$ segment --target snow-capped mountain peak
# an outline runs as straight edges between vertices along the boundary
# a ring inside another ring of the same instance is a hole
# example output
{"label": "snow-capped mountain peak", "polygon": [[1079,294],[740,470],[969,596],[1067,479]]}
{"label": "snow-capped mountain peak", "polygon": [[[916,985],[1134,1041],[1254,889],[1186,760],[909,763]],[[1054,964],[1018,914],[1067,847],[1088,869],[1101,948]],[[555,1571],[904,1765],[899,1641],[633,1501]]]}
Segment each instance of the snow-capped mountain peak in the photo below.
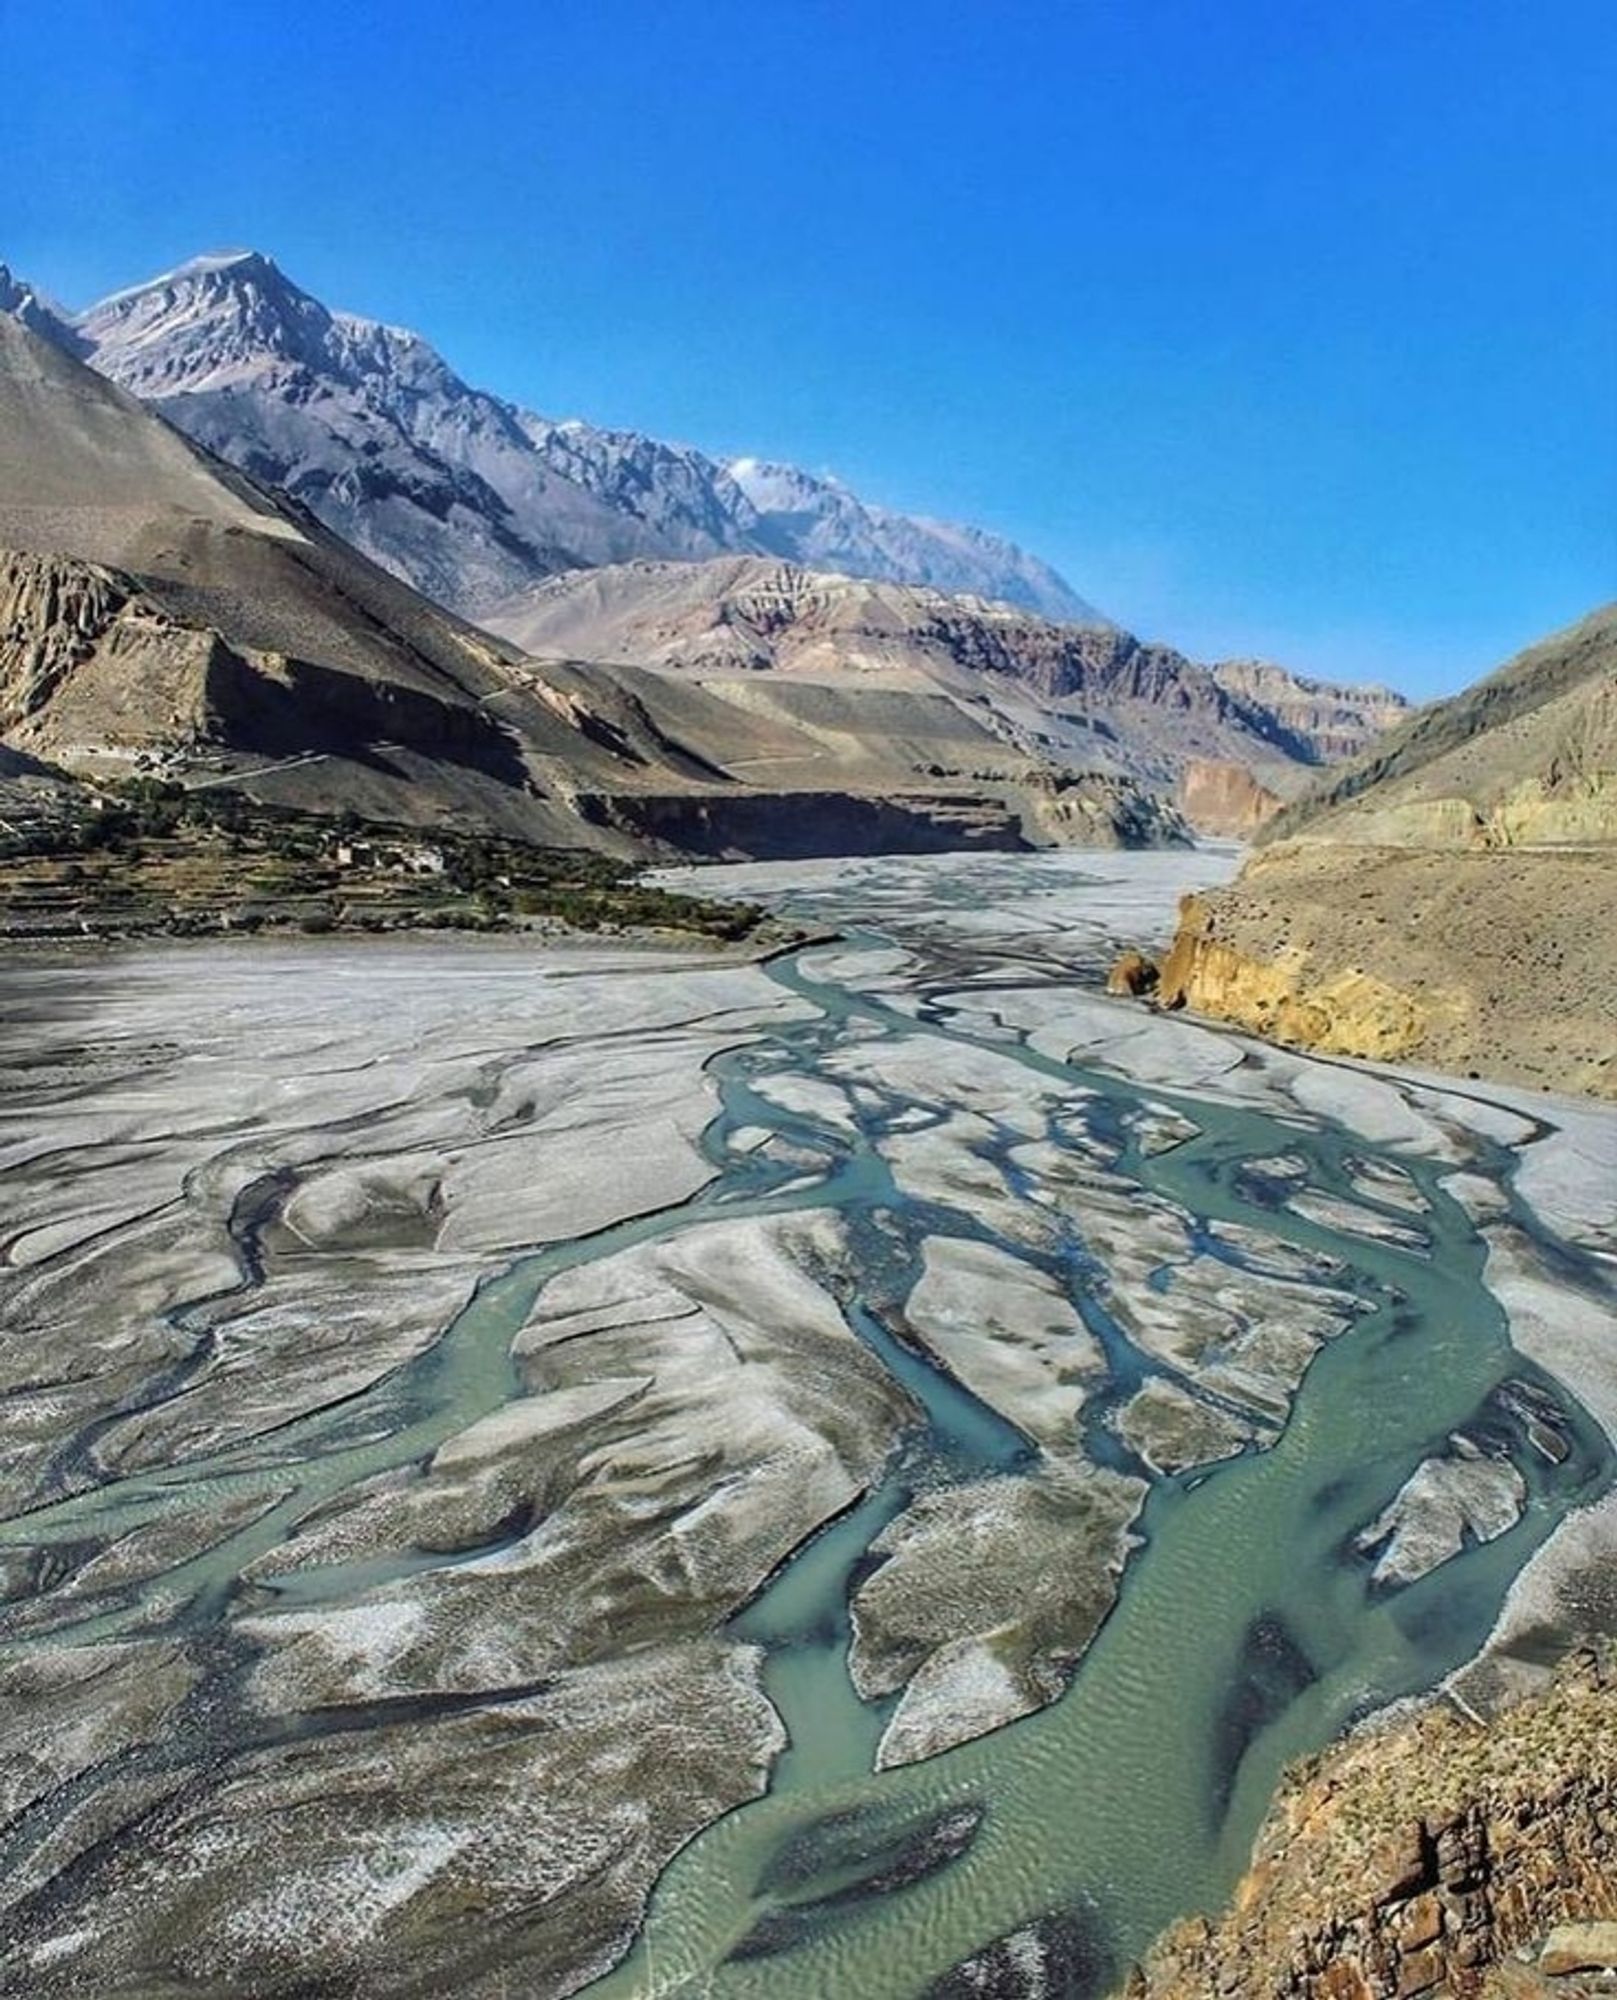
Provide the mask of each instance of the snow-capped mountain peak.
{"label": "snow-capped mountain peak", "polygon": [[1100,613],[1079,598],[1052,568],[1002,539],[975,528],[905,515],[865,502],[834,476],[812,474],[792,465],[741,457],[730,462],[730,474],[757,512],[761,540],[771,553],[820,569],[866,578],[925,585],[947,592],[1008,601],[1058,620],[1090,624],[1105,622]]}
{"label": "snow-capped mountain peak", "polygon": [[[1059,619],[1093,621],[1097,616],[1048,565],[983,530],[928,522],[867,504],[836,479],[755,457],[723,463],[694,448],[573,420],[557,422],[467,384],[419,334],[325,306],[258,250],[212,251],[103,300],[81,315],[38,326],[122,386],[157,405],[179,428],[261,480],[288,490],[344,537],[426,593],[476,621],[497,620],[508,603],[557,570],[649,558],[689,561],[734,554],[773,556],[850,574],[1012,601]],[[33,293],[5,273],[0,312],[43,313]]]}
{"label": "snow-capped mountain peak", "polygon": [[286,279],[272,260],[257,252],[229,252],[198,257],[143,284],[114,293],[81,315],[75,323],[95,365],[134,393],[153,400],[279,376],[291,368],[319,369],[326,357],[334,320],[325,307]]}
{"label": "snow-capped mountain peak", "polygon": [[469,392],[429,345],[409,330],[343,312],[334,312],[286,277],[272,259],[257,251],[206,254],[144,284],[116,293],[77,318],[77,330],[90,344],[95,365],[134,392],[156,398],[195,394],[226,387],[284,390],[293,377],[345,387],[380,405],[398,388],[452,395]]}
{"label": "snow-capped mountain peak", "polygon": [[230,272],[246,279],[267,277],[272,273],[279,275],[273,259],[261,252],[246,247],[203,253],[186,260],[179,265],[142,282],[107,295],[99,304],[104,307],[114,305],[127,298],[179,284],[192,279]]}
{"label": "snow-capped mountain peak", "polygon": [[14,318],[34,332],[77,354],[79,345],[69,314],[53,301],[13,273],[7,265],[0,263],[0,313]]}

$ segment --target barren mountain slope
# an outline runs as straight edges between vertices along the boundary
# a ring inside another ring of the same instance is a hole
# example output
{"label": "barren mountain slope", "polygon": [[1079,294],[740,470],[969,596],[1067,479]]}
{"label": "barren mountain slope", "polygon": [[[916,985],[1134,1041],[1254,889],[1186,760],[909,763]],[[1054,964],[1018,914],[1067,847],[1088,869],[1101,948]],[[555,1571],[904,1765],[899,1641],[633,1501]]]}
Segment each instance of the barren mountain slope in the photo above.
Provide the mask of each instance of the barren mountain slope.
{"label": "barren mountain slope", "polygon": [[128,769],[137,755],[208,763],[285,802],[368,810],[419,819],[460,812],[542,838],[585,838],[570,805],[544,778],[549,759],[606,782],[618,764],[557,701],[526,694],[512,675],[509,649],[448,617],[226,467],[205,458],[139,403],[9,318],[0,317],[0,693],[7,739],[81,769]]}
{"label": "barren mountain slope", "polygon": [[[160,407],[183,431],[259,478],[289,491],[347,540],[433,598],[472,618],[525,583],[561,569],[647,556],[699,559],[736,549],[824,561],[848,570],[1012,598],[1060,618],[1095,615],[1051,568],[1003,539],[973,528],[927,521],[868,505],[833,480],[749,459],[728,466],[689,446],[540,416],[463,382],[419,335],[325,307],[257,252],[208,255],[102,301],[70,323],[62,335],[109,377]],[[31,291],[0,269],[0,310],[30,310]]]}
{"label": "barren mountain slope", "polygon": [[16,746],[90,773],[159,767],[166,775],[224,777],[273,802],[422,822],[453,815],[547,842],[739,855],[1172,839],[1179,820],[1125,779],[1064,773],[1033,745],[1006,737],[987,711],[926,690],[863,705],[758,710],[636,670],[525,661],[514,649],[445,615],[301,514],[196,449],[134,399],[13,320],[0,315],[0,731]]}
{"label": "barren mountain slope", "polygon": [[[493,615],[491,624],[536,655],[631,663],[690,681],[747,706],[802,709],[812,686],[819,704],[879,687],[923,688],[968,705],[1009,741],[1068,764],[1133,774],[1169,790],[1194,758],[1237,765],[1283,796],[1305,783],[1317,753],[1310,737],[1254,698],[1222,687],[1215,676],[1167,647],[1147,645],[1112,625],[1055,624],[1010,606],[925,589],[816,572],[786,562],[734,557],[702,564],[638,563],[556,578],[523,593]],[[1273,686],[1294,691],[1299,684],[1279,669],[1267,669]],[[1372,733],[1368,709],[1357,740]],[[1353,691],[1338,690],[1346,715]]]}
{"label": "barren mountain slope", "polygon": [[[70,318],[0,268],[0,315],[19,319],[158,408],[220,458],[293,499],[297,534],[315,541],[314,516],[396,577],[559,661],[553,672],[506,675],[497,713],[532,748],[581,702],[604,710],[588,745],[618,753],[616,772],[591,756],[540,781],[558,796],[655,793],[674,751],[673,779],[795,791],[856,786],[876,795],[990,785],[987,813],[950,807],[921,841],[1162,837],[1178,823],[1172,805],[1146,806],[1124,781],[1141,779],[1166,803],[1192,762],[1229,768],[1230,779],[1177,792],[1201,831],[1247,833],[1267,798],[1293,796],[1311,766],[1365,740],[1385,721],[1388,697],[1305,682],[1266,665],[1208,671],[1106,624],[1039,561],[990,534],[873,508],[833,480],[752,458],[725,464],[638,434],[549,421],[466,385],[419,336],[327,308],[255,252],[205,256]],[[166,577],[165,608],[264,649],[342,651],[344,614],[310,638],[306,593],[298,592],[293,648],[256,618],[277,579],[267,571],[235,591],[191,548]],[[57,545],[129,569],[149,585],[161,549],[107,533]],[[658,696],[616,668],[700,667],[679,697]],[[653,630],[584,569],[603,562],[647,595]],[[604,811],[611,839],[638,838],[646,809],[585,804],[586,818]],[[759,642],[795,684],[739,692],[734,677],[763,663]],[[872,701],[867,683],[874,670],[926,697],[915,709]],[[367,810],[399,811],[370,772],[346,774]],[[672,744],[646,738],[639,726],[649,704],[678,732]],[[334,773],[304,767],[278,782],[303,794]],[[680,839],[685,810],[657,808],[658,838]],[[263,491],[237,481],[237,498],[265,525]],[[671,642],[659,634],[663,596],[682,601]],[[401,592],[388,620],[415,619],[420,606]],[[762,837],[753,803],[742,852]],[[538,754],[568,757],[567,730]],[[149,469],[132,469],[131,491],[149,490]],[[844,573],[834,585],[796,564]],[[567,658],[613,670],[579,675]]]}
{"label": "barren mountain slope", "polygon": [[1186,900],[1157,997],[1307,1046],[1610,1096],[1617,1094],[1617,611],[1605,610],[1530,650],[1470,690],[1417,716],[1263,829],[1264,846],[1230,888]]}
{"label": "barren mountain slope", "polygon": [[1617,795],[1611,779],[1617,768],[1617,605],[1611,605],[1528,649],[1464,692],[1417,713],[1338,769],[1273,823],[1268,836],[1491,846],[1617,839]]}

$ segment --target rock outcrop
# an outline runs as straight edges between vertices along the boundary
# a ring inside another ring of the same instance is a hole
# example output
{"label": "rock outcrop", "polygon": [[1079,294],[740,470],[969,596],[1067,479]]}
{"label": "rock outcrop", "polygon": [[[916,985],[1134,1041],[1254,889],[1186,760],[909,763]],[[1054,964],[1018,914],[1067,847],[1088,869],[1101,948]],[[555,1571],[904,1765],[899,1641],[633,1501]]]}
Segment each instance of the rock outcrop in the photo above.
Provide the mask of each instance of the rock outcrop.
{"label": "rock outcrop", "polygon": [[1238,762],[1195,758],[1188,761],[1179,779],[1176,801],[1188,824],[1200,834],[1248,839],[1283,807],[1283,799]]}
{"label": "rock outcrop", "polygon": [[74,668],[91,656],[129,604],[129,591],[109,570],[72,559],[0,550],[0,730],[11,731],[48,703]]}
{"label": "rock outcrop", "polygon": [[1182,901],[1178,932],[1162,964],[1156,1004],[1190,1010],[1317,1053],[1414,1064],[1456,1074],[1495,1076],[1541,1088],[1617,1096],[1617,983],[1611,975],[1612,856],[1600,849],[1461,855],[1394,849],[1358,850],[1347,869],[1339,847],[1301,844],[1259,852],[1233,886]]}
{"label": "rock outcrop", "polygon": [[1121,953],[1110,970],[1106,984],[1107,993],[1116,997],[1140,997],[1156,990],[1161,972],[1153,960],[1137,949],[1131,948]]}
{"label": "rock outcrop", "polygon": [[1348,1741],[1295,1774],[1272,1808],[1230,1912],[1216,1920],[1195,1918],[1167,1933],[1125,1985],[1128,2000],[1378,2000],[1587,1991],[1558,1977],[1612,1962],[1602,1954],[1617,1914],[1617,1692],[1607,1683],[1610,1661],[1584,1652],[1546,1692],[1481,1723],[1446,1706]]}
{"label": "rock outcrop", "polygon": [[1609,1096],[1617,1095],[1617,938],[1609,918],[1617,892],[1617,607],[1533,649],[1469,692],[1419,714],[1258,832],[1258,851],[1231,887],[1186,901],[1156,998],[1306,1048]]}
{"label": "rock outcrop", "polygon": [[[1391,1062],[1411,1056],[1428,1036],[1439,1004],[1352,967],[1330,972],[1318,966],[1305,945],[1287,942],[1269,954],[1248,952],[1220,936],[1221,905],[1216,896],[1186,896],[1181,905],[1179,930],[1159,972],[1155,999],[1166,1010],[1188,1007],[1303,1049]],[[1460,1014],[1463,1005],[1455,1000],[1450,1010]]]}
{"label": "rock outcrop", "polygon": [[1410,702],[1390,688],[1378,685],[1346,685],[1300,676],[1271,662],[1247,659],[1217,662],[1210,670],[1223,688],[1273,713],[1293,735],[1311,745],[1318,763],[1333,763],[1352,756],[1410,715]]}
{"label": "rock outcrop", "polygon": [[128,574],[72,558],[0,549],[0,729],[17,751],[51,757],[88,773],[125,769],[132,754],[185,760],[223,749],[249,757],[343,759],[382,739],[520,791],[525,774],[513,742],[484,710],[449,688],[439,691],[259,649],[232,646],[215,627],[175,616]]}

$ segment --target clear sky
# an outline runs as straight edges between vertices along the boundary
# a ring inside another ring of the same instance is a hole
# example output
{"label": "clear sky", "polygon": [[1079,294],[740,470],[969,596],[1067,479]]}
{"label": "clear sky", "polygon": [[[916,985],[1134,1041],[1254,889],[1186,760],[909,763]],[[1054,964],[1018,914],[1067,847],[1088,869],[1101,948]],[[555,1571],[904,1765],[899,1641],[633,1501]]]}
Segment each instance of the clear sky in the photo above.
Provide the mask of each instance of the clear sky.
{"label": "clear sky", "polygon": [[5,112],[0,258],[73,306],[211,247],[260,247],[328,303],[418,327],[469,379],[542,409],[834,471],[871,499],[993,526],[1041,553],[1122,623],[1205,656],[1253,651],[1318,671],[1387,677],[1420,694],[1444,691],[1617,591],[1617,20],[1609,0],[976,0],[272,0],[0,0]]}

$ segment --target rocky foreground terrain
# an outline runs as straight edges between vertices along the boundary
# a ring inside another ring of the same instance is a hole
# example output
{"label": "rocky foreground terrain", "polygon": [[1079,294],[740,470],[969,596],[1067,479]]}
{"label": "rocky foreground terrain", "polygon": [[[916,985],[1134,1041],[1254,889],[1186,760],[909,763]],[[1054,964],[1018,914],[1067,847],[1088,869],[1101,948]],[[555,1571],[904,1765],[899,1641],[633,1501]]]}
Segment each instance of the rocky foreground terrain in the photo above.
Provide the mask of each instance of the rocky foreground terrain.
{"label": "rocky foreground terrain", "polygon": [[1175,1928],[1126,1982],[1126,2000],[1410,2000],[1417,1995],[1536,2000],[1610,1993],[1617,1952],[1617,1703],[1609,1651],[1575,1653],[1554,1686],[1486,1723],[1448,1704],[1350,1740],[1293,1775],[1272,1810],[1231,1911],[1216,1922],[1195,1918]]}
{"label": "rocky foreground terrain", "polygon": [[1465,693],[1411,718],[1267,823],[1254,857],[1234,886],[1187,900],[1156,990],[1159,1005],[1188,1007],[1303,1047],[1608,1096],[1617,1095],[1617,934],[1610,919],[1617,902],[1617,610],[1607,609],[1532,649]]}

